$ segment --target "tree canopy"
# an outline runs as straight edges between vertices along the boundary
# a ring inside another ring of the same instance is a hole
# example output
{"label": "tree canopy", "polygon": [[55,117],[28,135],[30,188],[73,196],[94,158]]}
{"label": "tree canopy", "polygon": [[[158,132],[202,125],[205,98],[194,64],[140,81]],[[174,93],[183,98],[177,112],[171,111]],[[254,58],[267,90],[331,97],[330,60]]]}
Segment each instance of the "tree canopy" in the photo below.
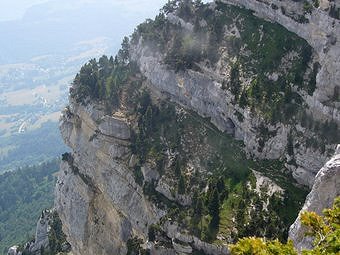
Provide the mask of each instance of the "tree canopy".
{"label": "tree canopy", "polygon": [[[336,197],[332,209],[325,209],[322,216],[317,214],[314,212],[303,212],[301,215],[301,222],[307,229],[306,235],[311,236],[314,240],[314,248],[311,250],[303,250],[301,255],[336,255],[340,254],[340,197]],[[231,254],[236,255],[277,255],[281,254],[292,255],[299,255],[298,251],[293,247],[293,243],[290,239],[286,244],[282,243],[277,240],[266,240],[262,238],[248,237],[240,239],[236,244],[230,246]]]}

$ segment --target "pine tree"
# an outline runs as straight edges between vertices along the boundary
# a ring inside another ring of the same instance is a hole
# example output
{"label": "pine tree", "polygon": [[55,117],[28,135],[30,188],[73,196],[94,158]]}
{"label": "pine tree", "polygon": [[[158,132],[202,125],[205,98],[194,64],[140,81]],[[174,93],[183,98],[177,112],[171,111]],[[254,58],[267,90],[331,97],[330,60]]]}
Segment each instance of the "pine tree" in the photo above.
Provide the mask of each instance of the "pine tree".
{"label": "pine tree", "polygon": [[208,207],[209,213],[212,217],[213,218],[217,218],[219,215],[219,194],[217,189],[215,187],[209,199]]}
{"label": "pine tree", "polygon": [[179,179],[178,186],[178,194],[184,194],[185,192],[185,179],[183,175],[181,174]]}
{"label": "pine tree", "polygon": [[195,205],[195,213],[196,217],[200,217],[204,214],[203,213],[204,206],[202,197],[198,197],[197,201]]}
{"label": "pine tree", "polygon": [[177,158],[175,165],[175,170],[174,171],[176,176],[180,176],[181,174],[180,160],[178,159]]}
{"label": "pine tree", "polygon": [[118,53],[118,61],[124,65],[128,64],[130,55],[129,52],[130,45],[129,44],[129,38],[125,36],[121,45],[122,46]]}
{"label": "pine tree", "polygon": [[241,108],[245,108],[245,107],[247,104],[247,95],[245,89],[244,89],[241,94],[240,98],[239,99],[239,105]]}

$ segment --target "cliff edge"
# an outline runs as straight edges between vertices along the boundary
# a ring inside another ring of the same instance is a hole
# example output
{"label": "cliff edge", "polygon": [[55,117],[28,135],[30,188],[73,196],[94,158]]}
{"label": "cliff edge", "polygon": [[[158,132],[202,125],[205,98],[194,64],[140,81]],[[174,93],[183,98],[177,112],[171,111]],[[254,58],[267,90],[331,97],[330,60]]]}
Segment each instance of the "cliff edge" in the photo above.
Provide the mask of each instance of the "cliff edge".
{"label": "cliff edge", "polygon": [[[340,195],[340,145],[338,145],[335,155],[321,168],[316,177],[315,182],[310,193],[309,193],[307,197],[304,205],[301,212],[306,211],[312,211],[318,213],[320,216],[325,208],[331,208],[335,198]],[[299,250],[306,249],[310,249],[312,246],[312,242],[311,238],[306,237],[305,234],[306,229],[302,226],[299,216],[294,223],[290,228],[289,234],[289,238],[293,241],[295,246]]]}

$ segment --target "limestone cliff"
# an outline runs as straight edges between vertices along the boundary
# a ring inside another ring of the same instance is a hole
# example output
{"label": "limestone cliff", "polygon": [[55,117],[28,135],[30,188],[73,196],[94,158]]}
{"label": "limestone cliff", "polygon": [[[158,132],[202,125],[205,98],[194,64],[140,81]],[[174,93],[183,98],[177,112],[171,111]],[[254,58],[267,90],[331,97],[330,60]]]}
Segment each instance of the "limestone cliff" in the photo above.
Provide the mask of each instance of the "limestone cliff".
{"label": "limestone cliff", "polygon": [[[201,66],[200,72],[189,70],[182,72],[176,72],[164,64],[164,51],[155,52],[154,47],[150,47],[147,40],[140,40],[137,44],[132,46],[132,59],[138,62],[142,72],[158,90],[169,95],[171,99],[193,109],[203,116],[210,117],[213,123],[222,131],[227,130],[231,122],[235,129],[235,137],[244,141],[248,154],[261,158],[278,159],[287,159],[288,167],[292,170],[295,178],[300,182],[311,187],[316,174],[326,160],[330,158],[339,140],[336,134],[331,140],[331,144],[324,144],[320,146],[325,141],[319,142],[319,146],[311,146],[309,142],[320,134],[301,124],[301,120],[289,122],[278,121],[273,125],[264,118],[264,114],[256,114],[248,107],[244,108],[235,103],[233,91],[223,91],[223,83],[231,77],[232,66],[244,55],[248,58],[255,57],[247,48],[247,43],[243,46],[245,50],[233,55],[232,41],[243,37],[241,25],[236,16],[231,23],[227,23],[222,30],[224,38],[218,47],[219,60],[216,66]],[[307,113],[319,123],[332,122],[337,126],[340,122],[338,92],[339,88],[340,44],[340,25],[339,21],[329,16],[327,12],[320,9],[315,9],[311,15],[307,15],[312,20],[308,23],[300,23],[281,13],[283,8],[297,12],[303,12],[301,3],[274,1],[280,8],[272,8],[271,1],[222,1],[231,4],[237,4],[254,11],[257,16],[277,22],[306,40],[314,48],[313,59],[305,65],[321,64],[321,68],[316,73],[316,87],[314,93],[307,93],[305,89],[300,89],[297,84],[291,84],[293,90],[298,94]],[[246,90],[251,87],[252,80],[256,79],[256,75],[245,66],[241,66],[240,71],[241,86]],[[294,58],[286,59],[288,56],[282,56],[281,65],[269,75],[269,80],[276,81],[281,77],[287,79],[287,67],[281,67],[286,60],[294,65]],[[289,156],[287,152],[289,134],[294,135],[294,151]],[[263,125],[273,134],[267,137],[259,131]],[[183,33],[191,34],[190,26],[180,25]],[[220,14],[216,9],[215,15],[232,15],[228,12]],[[256,27],[258,33],[263,33],[261,26]],[[169,21],[176,24],[172,17]],[[251,65],[248,61],[242,65]],[[293,48],[290,54],[295,54]],[[171,43],[166,45],[171,48]],[[240,113],[243,118],[238,118]],[[243,36],[247,36],[245,30]],[[340,130],[336,127],[336,133]],[[208,25],[203,25],[202,29]],[[306,118],[305,114],[302,118]]]}
{"label": "limestone cliff", "polygon": [[[57,183],[55,205],[63,224],[63,228],[75,254],[185,254],[228,254],[227,244],[243,236],[254,235],[284,240],[302,205],[306,192],[302,185],[312,186],[317,172],[332,155],[339,140],[339,29],[339,20],[332,17],[325,10],[328,1],[322,1],[321,7],[305,10],[299,1],[241,1],[224,0],[209,4],[187,1],[167,5],[157,17],[138,26],[129,43],[126,38],[116,58],[92,60],[81,69],[71,88],[70,104],[63,112],[60,124],[62,136],[72,152],[64,155]],[[321,170],[313,189],[322,186],[320,177],[325,170]],[[308,197],[321,207],[328,204],[319,203],[312,195]],[[291,230],[297,241],[300,230]],[[337,183],[332,191],[339,192]]]}
{"label": "limestone cliff", "polygon": [[[335,155],[330,159],[318,173],[316,177],[315,182],[311,191],[307,197],[304,205],[301,211],[312,211],[318,213],[320,216],[325,208],[331,208],[334,201],[335,197],[340,196],[340,145],[339,145]],[[291,225],[289,236],[299,250],[311,248],[312,246],[312,240],[305,236],[305,230],[301,224],[300,220],[298,217],[292,226]]]}
{"label": "limestone cliff", "polygon": [[143,236],[147,231],[147,227],[158,220],[164,213],[143,197],[141,187],[135,183],[132,173],[128,168],[129,146],[130,130],[126,119],[104,115],[103,111],[94,105],[83,106],[73,103],[64,113],[61,125],[62,136],[73,151],[73,156],[65,156],[61,169],[56,192],[56,207],[64,224],[65,231],[75,253],[84,255],[89,254],[126,254],[126,243],[132,233]]}

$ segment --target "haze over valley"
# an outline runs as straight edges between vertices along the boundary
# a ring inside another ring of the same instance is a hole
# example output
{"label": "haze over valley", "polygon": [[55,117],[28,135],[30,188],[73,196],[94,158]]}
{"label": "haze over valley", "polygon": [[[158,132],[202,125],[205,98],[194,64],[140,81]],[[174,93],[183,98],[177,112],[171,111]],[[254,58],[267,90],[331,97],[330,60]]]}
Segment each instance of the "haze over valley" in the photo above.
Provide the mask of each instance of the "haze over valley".
{"label": "haze over valley", "polygon": [[137,24],[148,18],[153,18],[164,1],[159,0],[151,1],[123,1],[119,0],[111,1],[64,0],[52,1],[30,1],[6,1],[0,4],[2,15],[0,22],[0,86],[0,173],[9,170],[28,164],[37,163],[60,155],[67,150],[60,138],[57,122],[61,111],[67,103],[69,86],[82,64],[93,58],[97,58],[105,54],[113,56],[119,48],[123,37],[131,33]]}

